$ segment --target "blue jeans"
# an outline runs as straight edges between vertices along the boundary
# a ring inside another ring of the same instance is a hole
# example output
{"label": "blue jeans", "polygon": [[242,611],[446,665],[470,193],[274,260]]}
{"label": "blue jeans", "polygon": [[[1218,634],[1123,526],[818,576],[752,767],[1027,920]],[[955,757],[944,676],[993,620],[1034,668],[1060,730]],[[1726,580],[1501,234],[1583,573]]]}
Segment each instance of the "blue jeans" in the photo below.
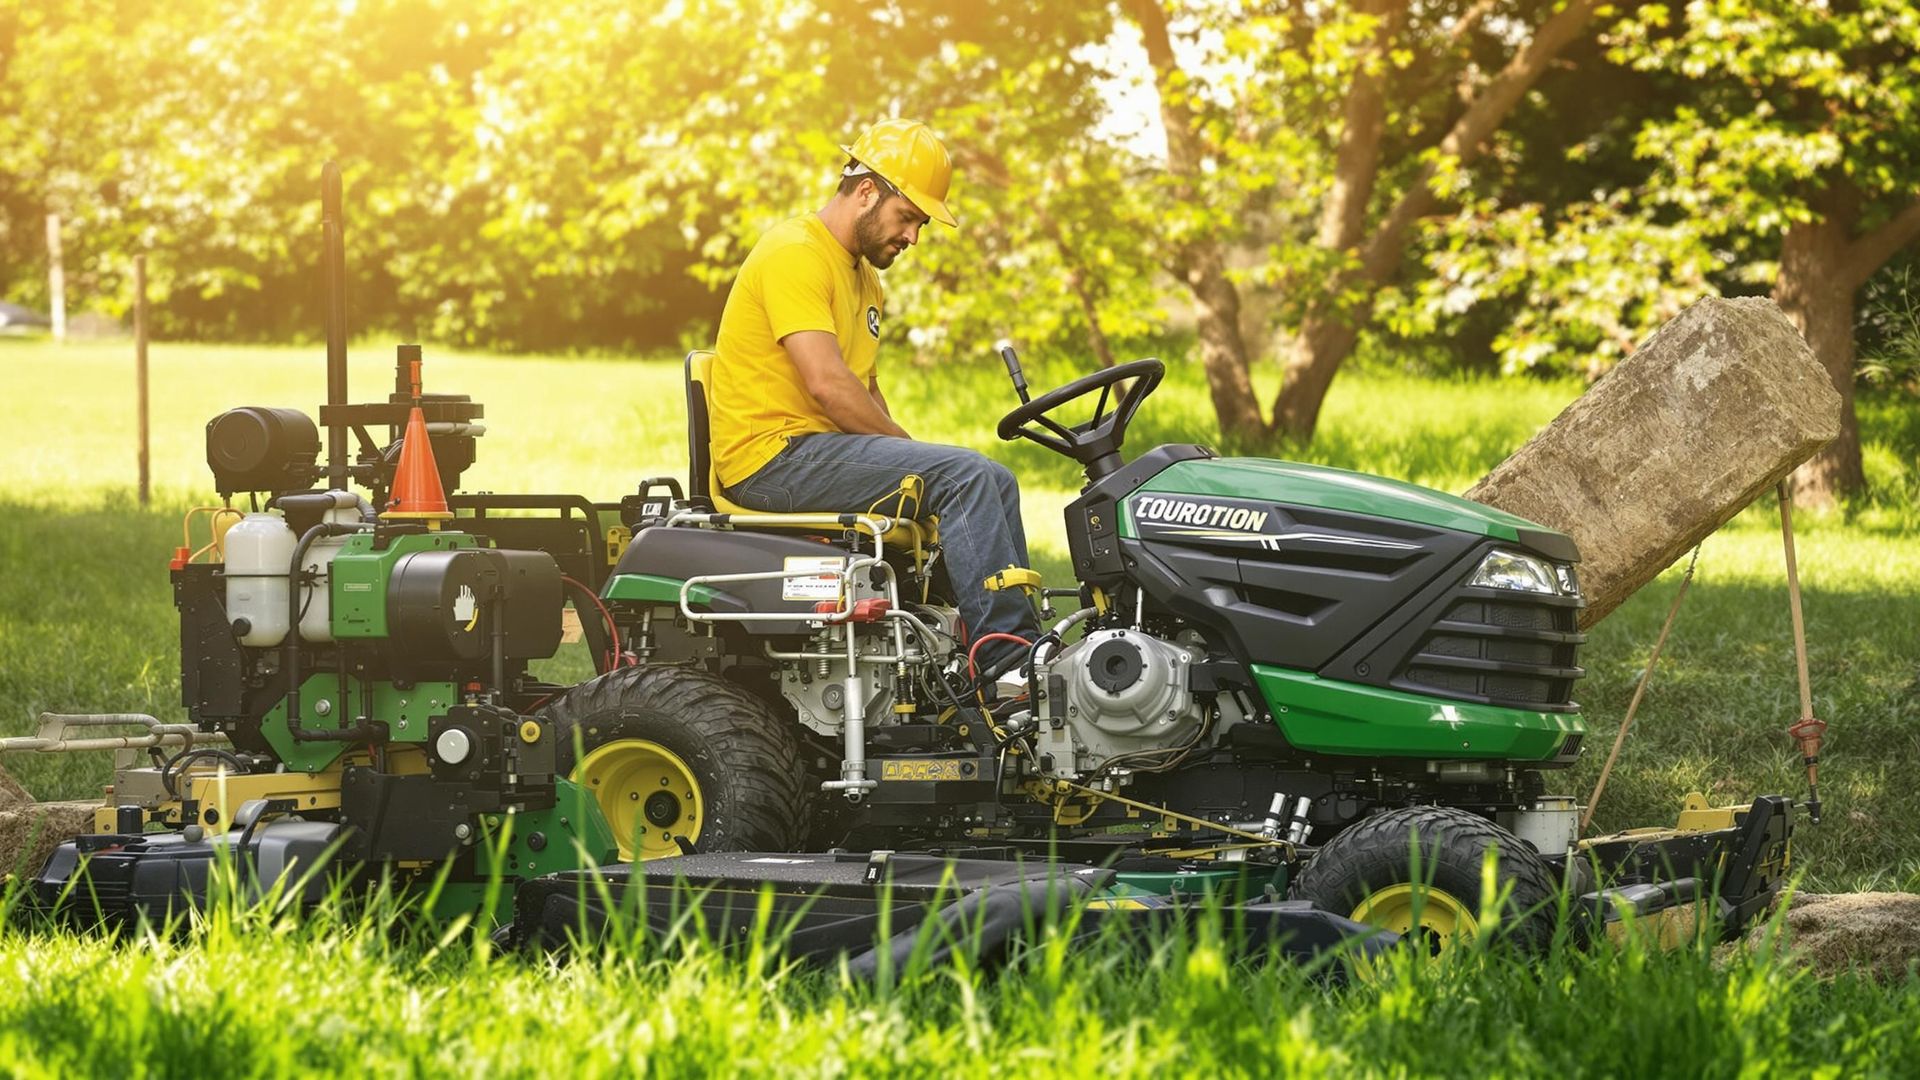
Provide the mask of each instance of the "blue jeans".
{"label": "blue jeans", "polygon": [[[747,479],[726,489],[730,499],[743,506],[769,512],[862,511],[897,490],[905,474],[919,474],[926,485],[920,513],[938,514],[941,551],[961,614],[973,638],[992,632],[1014,633],[1030,639],[1038,632],[1032,608],[1021,590],[986,591],[982,584],[988,576],[1010,565],[1028,567],[1029,559],[1020,513],[1018,483],[1009,469],[972,450],[886,436],[820,433],[793,437],[777,456]],[[993,645],[982,647],[980,661],[1004,659],[1010,652]]]}

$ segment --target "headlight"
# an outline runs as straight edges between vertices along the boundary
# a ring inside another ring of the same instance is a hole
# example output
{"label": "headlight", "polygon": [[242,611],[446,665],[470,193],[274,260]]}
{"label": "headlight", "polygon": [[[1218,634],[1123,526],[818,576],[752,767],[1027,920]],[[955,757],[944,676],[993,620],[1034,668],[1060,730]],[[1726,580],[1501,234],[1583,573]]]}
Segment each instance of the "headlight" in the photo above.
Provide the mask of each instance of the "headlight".
{"label": "headlight", "polygon": [[1561,591],[1553,565],[1539,558],[1521,553],[1495,549],[1484,558],[1467,583],[1473,586],[1558,596]]}

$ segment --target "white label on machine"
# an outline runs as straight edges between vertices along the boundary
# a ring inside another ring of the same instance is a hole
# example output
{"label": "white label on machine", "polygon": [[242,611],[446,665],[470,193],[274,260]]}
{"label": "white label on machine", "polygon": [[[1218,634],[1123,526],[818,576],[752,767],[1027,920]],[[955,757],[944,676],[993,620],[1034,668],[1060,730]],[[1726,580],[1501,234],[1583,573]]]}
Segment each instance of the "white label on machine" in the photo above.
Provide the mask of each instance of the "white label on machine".
{"label": "white label on machine", "polygon": [[788,601],[838,601],[840,597],[841,574],[846,562],[845,557],[787,557],[784,561],[784,572],[788,575],[808,574],[816,576],[788,576],[782,580],[782,599]]}

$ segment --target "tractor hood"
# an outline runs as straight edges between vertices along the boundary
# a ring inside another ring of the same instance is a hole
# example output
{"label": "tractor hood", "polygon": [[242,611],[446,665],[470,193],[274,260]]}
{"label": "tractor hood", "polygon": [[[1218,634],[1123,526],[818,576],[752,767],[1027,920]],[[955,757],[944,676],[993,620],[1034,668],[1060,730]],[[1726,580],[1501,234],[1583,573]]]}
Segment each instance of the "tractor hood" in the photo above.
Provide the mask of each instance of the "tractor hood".
{"label": "tractor hood", "polygon": [[[1214,458],[1179,461],[1158,472],[1122,504],[1121,535],[1135,538],[1143,521],[1215,531],[1277,532],[1278,523],[1247,503],[1272,503],[1281,506],[1312,507],[1437,528],[1521,544],[1551,558],[1569,562],[1579,561],[1578,550],[1569,537],[1492,507],[1401,481],[1335,468],[1262,458]],[[1209,504],[1208,498],[1234,500],[1233,504]]]}

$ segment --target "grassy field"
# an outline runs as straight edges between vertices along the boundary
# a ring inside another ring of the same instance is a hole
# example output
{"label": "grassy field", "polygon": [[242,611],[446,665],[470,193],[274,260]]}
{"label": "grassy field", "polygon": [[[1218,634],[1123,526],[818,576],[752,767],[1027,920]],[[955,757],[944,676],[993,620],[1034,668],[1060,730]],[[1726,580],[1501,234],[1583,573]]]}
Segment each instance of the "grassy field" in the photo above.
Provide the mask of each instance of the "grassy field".
{"label": "grassy field", "polygon": [[[709,1073],[728,1067],[787,1074],[951,1073],[1493,1074],[1912,1075],[1920,1060],[1920,982],[1889,990],[1852,977],[1817,982],[1762,954],[1558,953],[1540,966],[1477,952],[1333,992],[1286,964],[1247,970],[1205,942],[1172,941],[1145,959],[1111,948],[1040,947],[995,979],[965,967],[916,972],[885,988],[842,985],[837,976],[632,946],[559,968],[490,959],[463,939],[439,943],[391,933],[374,919],[305,926],[217,918],[181,941],[0,933],[0,1075],[244,1073],[529,1074]],[[0,344],[0,735],[27,732],[39,710],[138,710],[178,719],[178,631],[164,572],[184,508],[209,499],[201,436],[206,419],[235,404],[317,406],[325,391],[320,350],[160,345],[153,356],[154,509],[134,506],[134,414],[129,347]],[[1861,408],[1875,495],[1839,512],[1801,517],[1799,535],[1817,712],[1834,725],[1822,774],[1829,819],[1795,844],[1810,889],[1920,888],[1920,482],[1920,419],[1911,403],[1868,399]],[[1696,581],[1598,819],[1604,828],[1666,820],[1689,788],[1729,799],[1804,786],[1784,728],[1798,708],[1775,510],[1758,505],[1707,542]],[[685,472],[679,369],[675,361],[533,360],[428,351],[428,389],[469,393],[486,404],[488,433],[466,487],[619,496],[643,476]],[[1336,385],[1310,459],[1462,491],[1580,393],[1578,383],[1438,381],[1358,371]],[[997,443],[990,425],[1012,400],[1003,378],[986,368],[895,372],[888,396],[915,435],[987,449],[1019,472],[1038,567],[1066,580],[1058,511],[1079,483],[1071,466],[1035,448]],[[1588,789],[1679,580],[1674,570],[1597,627],[1584,654],[1590,757],[1562,786]],[[1206,439],[1212,428],[1198,371],[1178,363],[1130,438],[1130,447]],[[106,766],[96,759],[14,759],[4,764],[42,798],[92,795]],[[353,366],[357,397],[373,397],[391,383],[390,352],[368,346]],[[1062,380],[1065,366],[1029,365],[1037,386]],[[554,662],[559,670],[583,670],[577,654]]]}
{"label": "grassy field", "polygon": [[121,1076],[553,1076],[1306,1077],[1504,1076],[1901,1077],[1920,1069],[1920,986],[1888,987],[1849,973],[1823,980],[1782,964],[1769,944],[1719,957],[1704,948],[1658,954],[1633,942],[1524,960],[1502,951],[1462,948],[1436,961],[1406,953],[1365,980],[1333,985],[1329,970],[1231,959],[1216,921],[1141,949],[1106,937],[1073,946],[1063,935],[1045,936],[992,972],[973,962],[911,963],[879,982],[854,982],[834,968],[789,968],[767,947],[721,956],[704,947],[628,938],[567,963],[496,956],[461,937],[445,942],[395,929],[386,912],[300,921],[218,912],[188,935],[117,941],[62,934],[0,933],[0,1075],[16,1077]]}

